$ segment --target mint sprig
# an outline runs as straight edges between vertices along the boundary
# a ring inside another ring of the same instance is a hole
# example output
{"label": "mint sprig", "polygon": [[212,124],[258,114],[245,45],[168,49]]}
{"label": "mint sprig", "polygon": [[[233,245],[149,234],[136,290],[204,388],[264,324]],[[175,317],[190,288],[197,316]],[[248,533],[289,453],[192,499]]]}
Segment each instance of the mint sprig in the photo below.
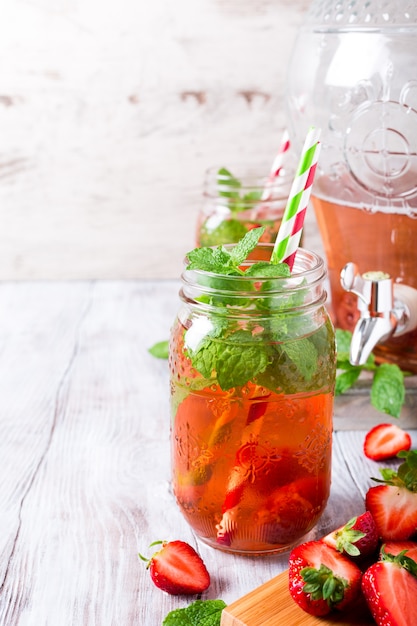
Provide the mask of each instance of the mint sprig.
{"label": "mint sprig", "polygon": [[221,618],[221,614],[227,603],[222,600],[219,599],[215,600],[198,600],[184,608],[174,610],[167,614],[161,626],[220,626]]}
{"label": "mint sprig", "polygon": [[186,269],[191,270],[199,270],[224,275],[245,275],[244,270],[239,267],[246,259],[249,254],[256,246],[264,231],[264,227],[259,227],[248,231],[240,241],[233,247],[229,250],[223,246],[211,247],[203,247],[197,248],[187,253],[188,264]]}
{"label": "mint sprig", "polygon": [[370,397],[371,404],[376,409],[393,417],[399,418],[405,398],[404,372],[395,364],[385,363],[377,366],[372,352],[364,365],[350,365],[349,358],[349,350],[352,337],[352,333],[346,330],[336,329],[337,359],[337,368],[339,372],[336,377],[335,395],[341,395],[353,386],[363,372],[367,371],[373,373]]}
{"label": "mint sprig", "polygon": [[[331,329],[326,325],[318,330],[314,327],[310,337],[305,316],[288,316],[288,310],[301,304],[303,299],[302,293],[285,292],[279,283],[273,284],[273,279],[290,277],[291,273],[287,263],[274,264],[264,261],[246,264],[248,257],[257,244],[264,231],[263,226],[250,230],[234,247],[196,248],[187,254],[188,261],[187,270],[201,271],[198,281],[204,288],[199,300],[213,307],[210,323],[211,327],[196,342],[196,333],[185,331],[185,346],[193,366],[207,381],[207,385],[217,383],[223,391],[243,386],[250,380],[277,392],[295,392],[301,388],[323,386],[323,375],[319,376],[320,366],[326,365],[320,359],[320,354],[326,354]],[[235,306],[257,310],[260,314],[256,332],[251,329],[242,329],[232,317],[228,319],[228,311]],[[242,293],[242,276],[253,278],[244,282],[244,290],[248,295]],[[282,297],[276,298],[276,289],[282,289]],[[271,295],[271,284],[274,288]]]}

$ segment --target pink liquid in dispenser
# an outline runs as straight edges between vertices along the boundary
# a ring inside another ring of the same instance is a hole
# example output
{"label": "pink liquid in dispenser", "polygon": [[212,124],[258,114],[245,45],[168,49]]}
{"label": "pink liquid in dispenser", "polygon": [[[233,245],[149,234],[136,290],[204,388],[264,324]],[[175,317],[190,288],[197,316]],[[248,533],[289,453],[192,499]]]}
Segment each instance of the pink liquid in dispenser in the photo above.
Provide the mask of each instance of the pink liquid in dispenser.
{"label": "pink liquid in dispenser", "polygon": [[[406,284],[417,289],[417,262],[416,258],[417,238],[417,218],[410,215],[393,212],[371,211],[353,206],[345,205],[313,195],[312,200],[326,255],[331,292],[331,305],[333,321],[336,327],[353,331],[359,316],[357,305],[357,296],[344,290],[340,282],[340,270],[350,261],[354,260],[360,273],[375,269],[383,268],[396,282]],[[397,337],[393,337],[387,341],[376,346],[374,351],[377,359],[395,363],[407,370],[417,373],[417,329]]]}

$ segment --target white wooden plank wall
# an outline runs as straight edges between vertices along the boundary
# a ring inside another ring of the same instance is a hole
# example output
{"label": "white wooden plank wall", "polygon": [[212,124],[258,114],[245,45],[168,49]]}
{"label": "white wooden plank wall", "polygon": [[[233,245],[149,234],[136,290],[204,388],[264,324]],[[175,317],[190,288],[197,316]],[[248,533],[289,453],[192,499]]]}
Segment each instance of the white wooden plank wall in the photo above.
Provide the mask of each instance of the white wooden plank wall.
{"label": "white wooden plank wall", "polygon": [[284,122],[284,95],[286,66],[298,27],[310,2],[306,0],[151,0],[2,0],[0,11],[0,279],[177,277],[184,253],[194,245],[194,228],[205,167],[245,160],[269,169]]}

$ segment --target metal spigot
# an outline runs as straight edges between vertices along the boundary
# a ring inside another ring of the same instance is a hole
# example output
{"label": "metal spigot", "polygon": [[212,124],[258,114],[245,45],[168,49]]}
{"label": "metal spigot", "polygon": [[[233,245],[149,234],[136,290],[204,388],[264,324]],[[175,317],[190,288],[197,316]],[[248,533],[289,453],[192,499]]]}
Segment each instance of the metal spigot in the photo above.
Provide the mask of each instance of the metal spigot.
{"label": "metal spigot", "polygon": [[389,275],[381,271],[370,271],[360,275],[357,266],[350,262],[342,269],[340,277],[342,288],[358,296],[358,309],[361,314],[353,332],[350,350],[350,361],[352,365],[361,365],[365,363],[375,346],[393,336],[397,336],[414,329],[417,325],[417,290],[406,285],[394,283]]}

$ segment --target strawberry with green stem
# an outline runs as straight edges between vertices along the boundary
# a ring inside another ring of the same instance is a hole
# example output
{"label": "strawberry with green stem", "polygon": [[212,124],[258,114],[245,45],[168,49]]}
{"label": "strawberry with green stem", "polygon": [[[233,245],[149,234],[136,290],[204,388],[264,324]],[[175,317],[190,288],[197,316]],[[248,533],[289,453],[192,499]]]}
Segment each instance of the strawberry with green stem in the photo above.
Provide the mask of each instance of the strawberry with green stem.
{"label": "strawberry with green stem", "polygon": [[366,512],[349,520],[346,524],[325,536],[322,540],[328,545],[345,554],[350,557],[360,559],[370,556],[375,553],[378,547],[379,541],[378,531],[374,520],[370,512]]}
{"label": "strawberry with green stem", "polygon": [[362,591],[373,617],[378,626],[411,626],[416,623],[416,617],[415,602],[417,598],[417,563],[407,555],[405,550],[396,555],[390,554],[383,550],[380,560],[369,567],[363,575],[361,585]]}
{"label": "strawberry with green stem", "polygon": [[405,541],[387,541],[383,544],[381,548],[380,557],[382,557],[382,552],[384,551],[390,554],[397,555],[401,552],[404,552],[407,556],[411,558],[417,562],[417,541],[403,540]]}
{"label": "strawberry with green stem", "polygon": [[203,561],[194,548],[184,541],[177,540],[175,541],[155,541],[149,546],[161,545],[161,549],[153,554],[149,559],[139,554],[140,559],[146,562],[150,573],[151,579],[158,588],[172,595],[192,595],[201,593],[209,587],[210,583],[210,576]]}
{"label": "strawberry with green stem", "polygon": [[324,616],[335,610],[343,610],[354,603],[359,598],[362,572],[353,561],[321,541],[309,541],[298,546],[291,551],[289,558],[289,591],[292,598],[303,610],[312,615],[319,616]]}
{"label": "strawberry with green stem", "polygon": [[400,451],[397,456],[404,460],[396,470],[388,468],[380,470],[383,479],[372,478],[380,485],[369,488],[365,498],[366,509],[371,512],[377,526],[379,536],[383,541],[390,540],[408,540],[417,534],[417,450]]}

